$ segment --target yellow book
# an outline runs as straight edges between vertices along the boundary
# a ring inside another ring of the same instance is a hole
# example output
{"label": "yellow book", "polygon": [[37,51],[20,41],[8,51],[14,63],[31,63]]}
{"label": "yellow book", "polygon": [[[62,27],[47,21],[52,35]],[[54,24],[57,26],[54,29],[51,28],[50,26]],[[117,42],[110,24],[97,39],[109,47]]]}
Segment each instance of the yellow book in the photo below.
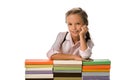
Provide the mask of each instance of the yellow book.
{"label": "yellow book", "polygon": [[25,65],[26,68],[53,68],[53,65]]}

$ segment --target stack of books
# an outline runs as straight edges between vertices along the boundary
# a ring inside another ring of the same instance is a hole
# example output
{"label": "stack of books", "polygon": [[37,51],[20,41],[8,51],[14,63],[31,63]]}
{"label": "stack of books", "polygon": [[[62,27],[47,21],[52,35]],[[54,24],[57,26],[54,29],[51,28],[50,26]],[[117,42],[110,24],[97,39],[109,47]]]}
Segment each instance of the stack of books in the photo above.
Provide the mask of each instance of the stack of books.
{"label": "stack of books", "polygon": [[82,74],[81,70],[82,66],[82,61],[70,60],[55,60],[53,61],[54,67],[53,68],[54,76],[54,80],[82,80]]}
{"label": "stack of books", "polygon": [[52,72],[53,66],[53,61],[52,60],[42,59],[26,59],[25,62],[25,69],[26,67],[25,74],[25,80],[53,80],[53,70]]}
{"label": "stack of books", "polygon": [[110,80],[110,67],[111,61],[108,59],[95,59],[92,61],[83,61],[82,68],[82,80]]}

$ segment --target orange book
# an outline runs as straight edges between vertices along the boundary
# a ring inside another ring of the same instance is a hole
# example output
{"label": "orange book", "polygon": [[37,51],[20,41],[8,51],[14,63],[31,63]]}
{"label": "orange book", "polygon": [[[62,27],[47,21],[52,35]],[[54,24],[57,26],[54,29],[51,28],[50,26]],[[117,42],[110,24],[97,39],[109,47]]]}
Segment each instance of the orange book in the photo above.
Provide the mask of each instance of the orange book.
{"label": "orange book", "polygon": [[85,65],[87,66],[83,66],[82,69],[110,69],[110,65]]}
{"label": "orange book", "polygon": [[48,59],[26,59],[25,61],[25,65],[39,65],[37,64],[42,65],[46,65],[53,64],[53,61]]}
{"label": "orange book", "polygon": [[109,72],[111,70],[109,69],[82,69],[83,72]]}

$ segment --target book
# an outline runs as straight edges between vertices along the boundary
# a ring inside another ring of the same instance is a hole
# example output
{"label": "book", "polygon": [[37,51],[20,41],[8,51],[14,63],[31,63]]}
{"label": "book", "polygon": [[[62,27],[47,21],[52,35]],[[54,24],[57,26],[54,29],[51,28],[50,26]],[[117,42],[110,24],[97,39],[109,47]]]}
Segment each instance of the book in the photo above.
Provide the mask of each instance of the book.
{"label": "book", "polygon": [[76,64],[82,65],[82,61],[72,60],[54,60],[53,62],[54,66],[56,64],[62,64],[60,65],[64,64],[68,64],[67,65],[71,64],[75,65],[73,64],[77,65]]}
{"label": "book", "polygon": [[52,78],[28,78],[30,79],[26,78],[25,80],[55,80]]}
{"label": "book", "polygon": [[53,78],[53,74],[25,74],[25,78]]}
{"label": "book", "polygon": [[106,64],[110,65],[111,63],[112,62],[108,59],[95,59],[91,61],[83,61],[83,66],[86,65],[106,65]]}
{"label": "book", "polygon": [[84,69],[86,70],[82,70],[82,72],[110,72],[110,70],[108,69]]}
{"label": "book", "polygon": [[62,70],[58,71],[54,71],[54,73],[82,73],[82,71],[78,70]]}
{"label": "book", "polygon": [[53,61],[48,59],[26,59],[25,61],[25,65],[29,65],[33,64],[31,65],[42,64],[48,64],[46,65],[51,64],[53,64]]}
{"label": "book", "polygon": [[82,76],[82,80],[110,80],[109,76]]}
{"label": "book", "polygon": [[110,65],[84,65],[86,66],[82,66],[82,69],[110,69]]}
{"label": "book", "polygon": [[54,80],[82,80],[82,78],[80,77],[55,77]]}
{"label": "book", "polygon": [[54,77],[82,77],[82,73],[54,73]]}
{"label": "book", "polygon": [[81,67],[74,67],[76,68],[72,67],[54,67],[54,71],[65,71],[63,70],[68,71],[70,70],[71,71],[81,71],[82,70]]}
{"label": "book", "polygon": [[54,67],[64,67],[62,66],[67,67],[82,67],[82,64],[54,64]]}
{"label": "book", "polygon": [[25,65],[26,68],[52,68],[54,66],[52,65]]}
{"label": "book", "polygon": [[52,68],[27,68],[24,70],[29,71],[35,71],[39,70],[44,71],[45,70],[52,71],[54,69]]}
{"label": "book", "polygon": [[108,72],[82,72],[82,76],[110,76],[110,73]]}
{"label": "book", "polygon": [[36,71],[25,71],[25,74],[53,74],[53,71],[49,71],[45,70],[43,71],[40,70]]}

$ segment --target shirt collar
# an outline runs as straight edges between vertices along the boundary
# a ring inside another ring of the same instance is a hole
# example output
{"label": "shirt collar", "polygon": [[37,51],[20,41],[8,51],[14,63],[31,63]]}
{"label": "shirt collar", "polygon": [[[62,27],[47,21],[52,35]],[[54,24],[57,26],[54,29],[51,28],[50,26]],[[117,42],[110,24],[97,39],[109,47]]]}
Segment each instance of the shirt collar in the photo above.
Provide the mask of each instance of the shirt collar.
{"label": "shirt collar", "polygon": [[69,31],[66,37],[66,40],[68,40],[72,43],[73,47],[75,45],[77,45],[81,43],[79,42],[76,44],[74,44],[70,33]]}

